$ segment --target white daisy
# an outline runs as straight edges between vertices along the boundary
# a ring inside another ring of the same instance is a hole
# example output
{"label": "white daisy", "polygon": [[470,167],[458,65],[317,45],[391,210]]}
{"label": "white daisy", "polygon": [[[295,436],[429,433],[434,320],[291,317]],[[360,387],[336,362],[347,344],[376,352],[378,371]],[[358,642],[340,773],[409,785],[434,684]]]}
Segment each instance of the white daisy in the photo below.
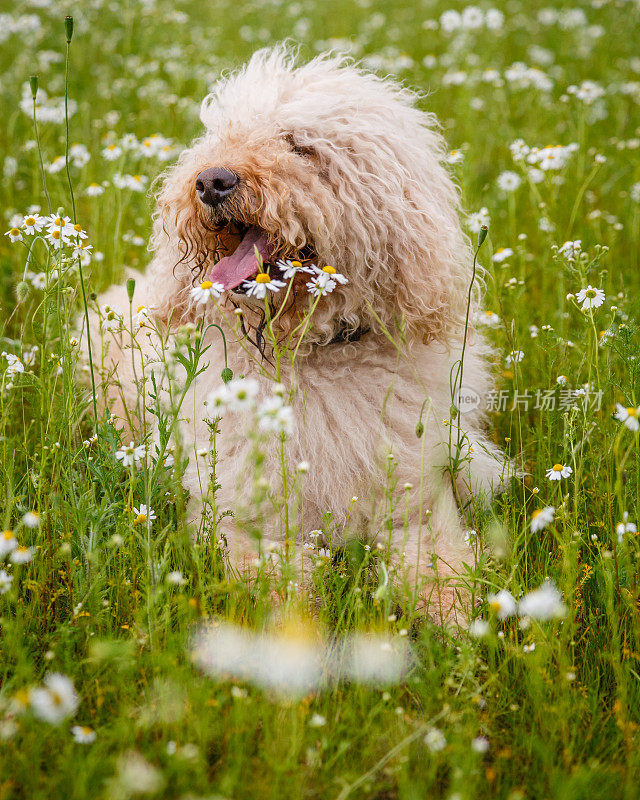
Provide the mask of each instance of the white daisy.
{"label": "white daisy", "polygon": [[551,581],[546,581],[540,588],[529,593],[520,601],[518,608],[519,616],[528,617],[542,621],[564,616],[566,613],[566,607],[563,602],[561,594]]}
{"label": "white daisy", "polygon": [[516,172],[510,171],[503,171],[498,177],[497,184],[500,189],[505,192],[512,192],[518,189],[522,181],[520,176]]}
{"label": "white daisy", "polygon": [[616,406],[616,410],[614,417],[625,425],[629,429],[636,432],[640,429],[640,423],[639,419],[640,411],[640,407],[625,407],[618,403]]}
{"label": "white daisy", "polygon": [[187,582],[183,575],[181,571],[176,570],[169,573],[166,578],[167,582],[179,586],[183,585]]}
{"label": "white daisy", "polygon": [[269,291],[276,293],[287,284],[284,282],[273,278],[267,273],[261,272],[256,275],[255,279],[244,282],[243,286],[246,290],[248,296],[252,296],[258,299],[264,299]]}
{"label": "white daisy", "polygon": [[30,702],[32,710],[36,717],[53,725],[58,725],[66,719],[76,713],[78,706],[78,697],[72,682],[67,676],[57,673],[51,673],[45,678],[44,685],[30,691]]}
{"label": "white daisy", "polygon": [[9,237],[12,243],[19,241],[23,241],[22,232],[18,228],[14,227],[4,234]]}
{"label": "white daisy", "polygon": [[605,294],[603,290],[595,288],[590,285],[585,289],[581,289],[576,296],[577,301],[582,304],[582,310],[601,307],[605,300]]}
{"label": "white daisy", "polygon": [[555,514],[555,506],[548,506],[534,511],[531,516],[530,528],[533,533],[538,532],[548,526],[554,520]]}
{"label": "white daisy", "polygon": [[477,321],[482,325],[487,325],[491,328],[497,328],[500,323],[500,318],[495,311],[484,311],[478,315]]}
{"label": "white daisy", "polygon": [[342,274],[337,272],[334,267],[327,265],[321,269],[317,267],[313,267],[315,276],[312,281],[307,282],[306,286],[311,294],[316,296],[330,293],[334,290],[338,283],[343,285],[348,283],[348,279]]}
{"label": "white daisy", "polygon": [[496,594],[490,594],[487,599],[489,606],[496,614],[498,619],[503,620],[516,613],[517,604],[512,594],[507,590],[503,589]]}
{"label": "white daisy", "polygon": [[29,511],[24,514],[22,518],[22,523],[28,528],[32,529],[37,528],[40,524],[41,520],[41,516],[39,512],[35,511]]}
{"label": "white daisy", "polygon": [[282,397],[276,395],[267,398],[262,402],[258,410],[258,422],[260,429],[268,432],[277,433],[285,433],[290,434],[293,426],[293,412],[290,406],[285,405]]}
{"label": "white daisy", "polygon": [[567,478],[574,472],[570,466],[561,464],[556,464],[546,472],[546,476],[549,480],[554,481],[559,481],[563,478]]}
{"label": "white daisy", "polygon": [[514,252],[511,248],[500,248],[493,254],[493,262],[500,263],[513,256]]}
{"label": "white daisy", "polygon": [[201,283],[197,286],[191,289],[191,298],[198,306],[204,304],[210,300],[219,298],[224,290],[224,286],[220,283],[207,280]]}
{"label": "white daisy", "polygon": [[141,504],[138,508],[134,507],[133,511],[136,516],[134,524],[145,524],[147,521],[152,522],[157,519],[157,517],[153,509],[145,504]]}
{"label": "white daisy", "polygon": [[94,742],[96,738],[96,734],[94,730],[87,726],[72,726],[71,732],[76,743],[85,744],[90,744]]}
{"label": "white daisy", "polygon": [[124,467],[132,466],[140,461],[146,454],[146,445],[143,444],[136,446],[132,440],[129,445],[122,448],[115,453],[116,459],[121,461]]}
{"label": "white daisy", "polygon": [[312,274],[313,272],[313,266],[305,266],[298,260],[280,259],[276,261],[276,265],[282,273],[282,278],[289,279],[293,277],[298,273],[302,272]]}
{"label": "white daisy", "polygon": [[9,529],[0,532],[0,558],[3,558],[18,547],[18,542],[13,531]]}
{"label": "white daisy", "polygon": [[90,197],[95,197],[99,196],[103,194],[105,190],[104,186],[103,186],[98,183],[94,182],[89,185],[85,191],[85,194]]}
{"label": "white daisy", "polygon": [[41,216],[37,213],[25,215],[23,222],[22,227],[27,234],[33,235],[33,234],[41,231],[46,222],[46,218]]}
{"label": "white daisy", "polygon": [[24,546],[19,546],[11,553],[10,558],[11,562],[17,564],[22,564],[29,563],[33,557],[34,549]]}

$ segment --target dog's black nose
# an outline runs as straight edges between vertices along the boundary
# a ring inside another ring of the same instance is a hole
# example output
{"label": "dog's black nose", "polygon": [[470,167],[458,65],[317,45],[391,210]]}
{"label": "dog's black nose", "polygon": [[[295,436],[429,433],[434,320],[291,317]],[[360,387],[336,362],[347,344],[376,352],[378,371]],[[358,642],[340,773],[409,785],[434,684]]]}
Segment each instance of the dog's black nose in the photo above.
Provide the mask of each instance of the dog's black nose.
{"label": "dog's black nose", "polygon": [[233,192],[239,181],[238,176],[225,168],[217,167],[213,167],[205,170],[196,177],[195,187],[201,201],[206,204],[213,207],[218,205]]}

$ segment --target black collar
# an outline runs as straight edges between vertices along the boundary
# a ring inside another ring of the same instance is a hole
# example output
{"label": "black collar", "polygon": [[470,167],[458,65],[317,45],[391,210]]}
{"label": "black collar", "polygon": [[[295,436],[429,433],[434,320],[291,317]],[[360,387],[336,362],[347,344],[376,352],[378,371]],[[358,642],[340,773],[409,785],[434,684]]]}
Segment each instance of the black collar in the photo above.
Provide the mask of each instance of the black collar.
{"label": "black collar", "polygon": [[353,343],[359,341],[364,335],[368,333],[370,329],[361,325],[354,330],[348,326],[346,322],[343,321],[335,336],[326,344],[330,345],[334,344]]}

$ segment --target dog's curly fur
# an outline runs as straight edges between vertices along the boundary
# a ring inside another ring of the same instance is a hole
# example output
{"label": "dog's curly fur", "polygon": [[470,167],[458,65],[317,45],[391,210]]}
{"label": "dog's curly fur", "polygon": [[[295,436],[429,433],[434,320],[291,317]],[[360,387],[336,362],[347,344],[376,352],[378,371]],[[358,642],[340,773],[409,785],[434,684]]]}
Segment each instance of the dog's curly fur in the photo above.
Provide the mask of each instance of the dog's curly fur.
{"label": "dog's curly fur", "polygon": [[[350,513],[350,526],[373,539],[389,449],[398,463],[395,476],[409,500],[408,529],[399,517],[391,542],[397,553],[404,553],[412,574],[432,575],[435,552],[439,575],[453,575],[474,558],[464,539],[460,504],[493,494],[502,478],[505,460],[483,432],[482,414],[473,411],[459,418],[472,453],[453,485],[446,472],[451,369],[461,353],[472,273],[472,251],[459,223],[459,195],[444,165],[445,146],[434,117],[416,107],[417,95],[391,80],[378,78],[340,57],[324,55],[300,66],[294,52],[284,47],[257,52],[243,68],[220,80],[201,106],[205,131],[164,176],[159,190],[152,243],[154,259],[136,292],[163,324],[232,319],[233,305],[242,308],[246,327],[255,329],[262,318],[248,298],[230,294],[204,312],[193,307],[189,292],[219,258],[235,249],[243,226],[256,226],[268,233],[274,252],[284,257],[309,252],[318,264],[332,264],[350,280],[320,301],[298,357],[295,376],[284,366],[283,383],[296,383],[295,429],[286,446],[291,464],[307,459],[312,467],[304,483],[304,530],[320,526],[323,512],[330,511],[339,535]],[[226,417],[218,445],[221,506],[231,506],[247,469],[247,449]],[[195,450],[209,441],[200,401],[219,384],[223,350],[212,333],[211,364],[191,391],[192,419],[184,422],[182,435]],[[238,188],[215,214],[198,199],[194,180],[203,169],[221,165],[239,176]],[[490,388],[485,346],[470,326],[463,381],[481,396]],[[230,365],[236,374],[255,375],[266,395],[271,387],[238,341],[230,344]],[[253,544],[230,526],[227,539],[238,560],[252,554]],[[278,320],[286,335],[308,301],[305,291]],[[185,480],[193,494],[201,492],[194,452]],[[127,359],[122,359],[120,379],[125,396],[133,402],[136,386],[126,377]],[[113,288],[104,301],[125,306],[122,289]],[[424,439],[418,439],[415,430],[425,400]],[[276,486],[277,465],[274,451],[266,473]],[[346,331],[367,332],[352,343],[337,335]],[[455,593],[450,588],[438,594],[447,610]],[[359,496],[359,518],[351,511],[353,494]],[[470,320],[479,299],[474,289]],[[421,498],[424,519],[417,517]]]}

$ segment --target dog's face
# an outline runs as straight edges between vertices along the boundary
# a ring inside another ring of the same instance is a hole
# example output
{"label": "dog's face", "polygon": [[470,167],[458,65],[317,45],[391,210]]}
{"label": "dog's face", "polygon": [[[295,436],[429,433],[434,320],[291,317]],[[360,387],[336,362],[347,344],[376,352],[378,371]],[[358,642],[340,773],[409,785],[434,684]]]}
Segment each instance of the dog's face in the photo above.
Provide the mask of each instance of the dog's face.
{"label": "dog's face", "polygon": [[[256,250],[272,276],[280,279],[276,259],[287,258],[321,267],[329,264],[348,279],[318,303],[312,327],[318,341],[329,341],[338,328],[391,326],[403,319],[407,329],[444,339],[460,321],[469,281],[469,248],[459,226],[457,193],[443,165],[443,140],[433,129],[433,119],[414,107],[415,95],[333,58],[320,58],[297,68],[285,50],[258,52],[243,70],[220,82],[204,101],[201,115],[207,132],[182,154],[175,168],[167,175],[159,196],[155,246],[171,264],[184,296],[192,281],[208,279],[224,287],[220,304],[249,308],[256,302],[246,294],[246,285],[260,270]],[[303,272],[295,274],[289,316],[299,314],[310,305]],[[269,295],[276,307],[286,292]]]}

